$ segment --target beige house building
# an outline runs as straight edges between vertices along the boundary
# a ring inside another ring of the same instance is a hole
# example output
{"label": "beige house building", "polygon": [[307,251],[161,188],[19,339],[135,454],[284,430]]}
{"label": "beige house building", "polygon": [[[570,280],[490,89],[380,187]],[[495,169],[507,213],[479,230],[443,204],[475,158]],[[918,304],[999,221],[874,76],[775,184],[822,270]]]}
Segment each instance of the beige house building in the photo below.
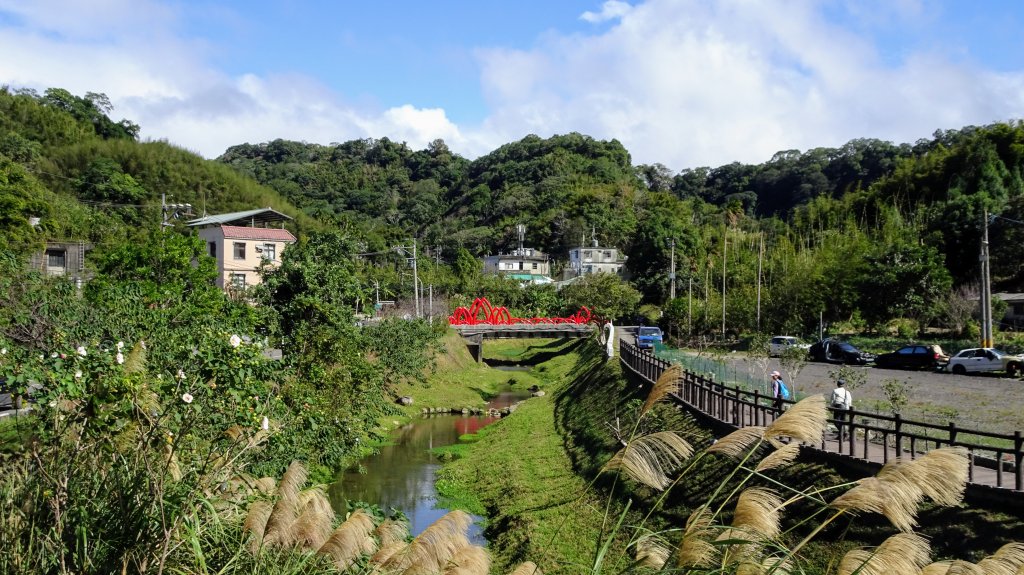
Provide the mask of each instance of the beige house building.
{"label": "beige house building", "polygon": [[49,276],[62,276],[67,278],[78,286],[87,281],[92,274],[85,269],[86,253],[93,248],[89,243],[78,241],[47,241],[43,251],[32,255],[30,262],[31,267]]}
{"label": "beige house building", "polygon": [[265,261],[274,266],[279,265],[284,248],[296,241],[295,236],[282,225],[292,218],[270,208],[261,209],[208,216],[188,222],[189,226],[195,228],[199,237],[207,243],[208,254],[216,259],[218,271],[217,286],[226,289],[243,289],[263,283],[258,271]]}
{"label": "beige house building", "polygon": [[484,258],[484,272],[489,274],[504,275],[521,281],[535,283],[550,283],[550,260],[547,254],[531,248],[519,248],[507,254],[500,253],[496,255],[489,255]]}

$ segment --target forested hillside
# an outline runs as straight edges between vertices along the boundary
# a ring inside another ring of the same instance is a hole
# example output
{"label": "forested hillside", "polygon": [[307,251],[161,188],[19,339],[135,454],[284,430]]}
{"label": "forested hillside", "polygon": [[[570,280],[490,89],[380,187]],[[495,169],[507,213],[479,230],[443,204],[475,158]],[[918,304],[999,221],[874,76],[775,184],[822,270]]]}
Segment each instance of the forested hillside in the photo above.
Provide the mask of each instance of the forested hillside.
{"label": "forested hillside", "polygon": [[[688,168],[676,173],[661,164],[635,165],[623,144],[574,133],[544,139],[532,135],[471,161],[454,153],[439,139],[420,151],[384,138],[323,145],[283,141],[233,146],[214,162],[163,142],[137,143],[138,125],[110,119],[110,102],[100,93],[78,97],[57,88],[41,94],[3,89],[0,93],[0,227],[4,241],[21,254],[45,240],[75,239],[96,243],[96,258],[107,248],[159,227],[161,194],[171,202],[192,204],[195,215],[268,206],[295,216],[298,228],[327,226],[344,230],[361,252],[386,252],[415,238],[432,261],[424,269],[439,296],[475,296],[482,288],[466,258],[515,247],[515,223],[527,225],[527,244],[551,253],[558,273],[570,247],[593,240],[623,249],[632,281],[651,305],[664,306],[668,323],[693,334],[757,329],[807,332],[823,320],[873,328],[896,318],[962,330],[971,322],[963,304],[974,297],[984,210],[996,216],[990,223],[994,290],[1024,291],[1024,273],[1017,253],[1024,237],[1024,125],[1014,122],[936,132],[933,138],[906,145],[861,138],[838,148],[781,151],[764,164]],[[412,290],[397,258],[366,261],[363,294],[378,283],[388,299],[407,297]],[[675,243],[678,294],[687,297],[668,306],[670,252]],[[39,229],[29,227],[29,217],[40,217]],[[545,305],[529,304],[530,312],[545,312]],[[549,301],[546,296],[523,301]]]}
{"label": "forested hillside", "polygon": [[[193,213],[241,210],[269,206],[299,218],[300,226],[312,222],[275,192],[224,166],[163,142],[137,143],[138,127],[126,120],[115,122],[109,118],[110,104],[104,95],[90,93],[81,98],[61,89],[49,89],[44,94],[0,88],[0,245],[5,242],[20,253],[40,247],[45,240],[80,240],[94,243],[100,251],[160,228],[162,194],[169,203],[192,203]],[[37,230],[29,226],[29,217],[40,218]]]}
{"label": "forested hillside", "polygon": [[1024,290],[1024,277],[1017,254],[1023,237],[1024,125],[1014,122],[936,132],[934,138],[906,145],[868,139],[854,140],[841,147],[782,151],[763,164],[689,168],[674,174],[662,164],[632,166],[628,151],[617,141],[602,142],[576,133],[544,139],[532,135],[470,162],[455,155],[439,140],[420,152],[386,139],[354,141],[328,146],[281,141],[232,147],[219,159],[279,191],[312,214],[358,221],[362,229],[394,239],[414,237],[450,256],[462,247],[477,255],[514,247],[514,225],[527,224],[527,242],[564,261],[568,249],[595,234],[600,243],[624,248],[633,280],[649,301],[660,305],[667,298],[670,243],[675,240],[679,285],[698,290],[697,311],[687,313],[687,323],[710,331],[725,283],[728,324],[754,328],[758,322],[755,303],[760,268],[765,323],[806,330],[820,312],[832,321],[853,318],[874,325],[898,316],[926,323],[945,320],[953,299],[971,299],[985,209],[1000,217],[990,223],[995,290]]}

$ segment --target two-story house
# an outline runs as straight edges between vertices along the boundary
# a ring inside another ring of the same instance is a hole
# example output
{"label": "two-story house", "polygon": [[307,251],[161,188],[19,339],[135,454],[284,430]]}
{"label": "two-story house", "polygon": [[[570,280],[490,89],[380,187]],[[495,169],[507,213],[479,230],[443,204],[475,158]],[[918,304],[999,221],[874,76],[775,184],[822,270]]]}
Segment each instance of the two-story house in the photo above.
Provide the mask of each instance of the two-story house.
{"label": "two-story house", "polygon": [[580,246],[569,250],[569,265],[564,273],[565,279],[587,275],[594,273],[606,273],[623,274],[625,259],[617,248],[599,247],[596,240],[592,246]]}
{"label": "two-story house", "polygon": [[296,241],[295,236],[282,225],[293,218],[269,208],[208,216],[187,222],[189,226],[197,230],[198,236],[207,242],[208,254],[217,260],[218,275],[217,286],[226,289],[241,289],[260,284],[262,279],[257,271],[264,262],[278,266],[284,248]]}
{"label": "two-story house", "polygon": [[532,248],[518,248],[507,254],[501,253],[494,255],[489,255],[484,258],[484,273],[499,274],[525,282],[540,283],[550,283],[550,261],[548,255]]}

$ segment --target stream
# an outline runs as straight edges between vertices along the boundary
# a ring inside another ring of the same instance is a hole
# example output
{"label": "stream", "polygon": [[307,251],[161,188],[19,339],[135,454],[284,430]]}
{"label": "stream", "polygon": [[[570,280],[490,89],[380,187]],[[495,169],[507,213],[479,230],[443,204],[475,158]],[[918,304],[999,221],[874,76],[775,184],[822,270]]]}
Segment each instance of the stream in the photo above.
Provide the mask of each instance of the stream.
{"label": "stream", "polygon": [[[385,512],[395,509],[402,512],[409,520],[411,532],[414,536],[451,510],[438,507],[434,482],[441,463],[430,451],[434,448],[456,444],[460,435],[473,433],[500,418],[496,416],[440,415],[420,416],[392,433],[392,444],[379,447],[379,453],[361,459],[358,468],[342,471],[329,489],[332,500],[338,502],[344,499],[376,504]],[[487,404],[487,408],[502,409],[530,397],[528,390],[505,388]],[[485,544],[479,524],[481,518],[475,516],[468,535],[475,544]]]}

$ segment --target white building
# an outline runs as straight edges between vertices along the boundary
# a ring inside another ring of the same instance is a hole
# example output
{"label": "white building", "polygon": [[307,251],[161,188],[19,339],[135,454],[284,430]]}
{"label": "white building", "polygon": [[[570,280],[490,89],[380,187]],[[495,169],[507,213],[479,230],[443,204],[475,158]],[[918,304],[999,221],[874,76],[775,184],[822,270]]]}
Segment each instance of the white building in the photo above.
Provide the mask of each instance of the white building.
{"label": "white building", "polygon": [[267,262],[274,266],[279,265],[284,248],[296,241],[295,235],[283,227],[283,223],[291,218],[270,208],[261,209],[208,216],[188,222],[189,226],[197,229],[198,236],[206,241],[209,255],[217,260],[218,275],[217,286],[226,289],[242,289],[263,283],[258,271],[263,262]]}
{"label": "white building", "polygon": [[569,266],[565,271],[565,279],[596,273],[607,273],[622,274],[626,258],[622,256],[617,248],[601,247],[597,245],[596,240],[592,246],[582,246],[574,248],[569,251]]}

